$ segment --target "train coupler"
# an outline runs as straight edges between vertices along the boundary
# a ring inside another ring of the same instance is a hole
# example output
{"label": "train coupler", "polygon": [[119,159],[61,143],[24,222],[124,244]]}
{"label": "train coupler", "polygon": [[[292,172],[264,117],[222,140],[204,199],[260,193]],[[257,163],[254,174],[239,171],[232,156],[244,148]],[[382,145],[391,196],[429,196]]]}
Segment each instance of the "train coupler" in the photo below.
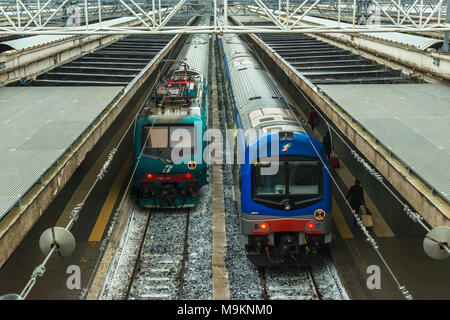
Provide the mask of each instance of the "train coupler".
{"label": "train coupler", "polygon": [[280,253],[283,255],[293,255],[298,253],[299,251],[298,240],[295,236],[289,235],[283,235],[280,239]]}

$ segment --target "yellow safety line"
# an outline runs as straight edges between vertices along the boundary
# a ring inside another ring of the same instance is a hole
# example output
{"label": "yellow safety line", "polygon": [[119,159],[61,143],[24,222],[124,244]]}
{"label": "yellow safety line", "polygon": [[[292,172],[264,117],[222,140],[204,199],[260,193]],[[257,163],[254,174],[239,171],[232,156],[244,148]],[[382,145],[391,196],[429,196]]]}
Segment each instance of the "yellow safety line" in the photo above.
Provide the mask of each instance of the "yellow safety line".
{"label": "yellow safety line", "polygon": [[109,192],[93,229],[88,240],[90,242],[96,242],[100,241],[102,237],[119,194],[122,186],[127,176],[131,166],[131,152],[121,169],[119,174],[113,184]]}
{"label": "yellow safety line", "polygon": [[345,239],[354,238],[354,236],[347,224],[341,210],[340,209],[334,197],[332,197],[332,217],[338,229],[340,236]]}

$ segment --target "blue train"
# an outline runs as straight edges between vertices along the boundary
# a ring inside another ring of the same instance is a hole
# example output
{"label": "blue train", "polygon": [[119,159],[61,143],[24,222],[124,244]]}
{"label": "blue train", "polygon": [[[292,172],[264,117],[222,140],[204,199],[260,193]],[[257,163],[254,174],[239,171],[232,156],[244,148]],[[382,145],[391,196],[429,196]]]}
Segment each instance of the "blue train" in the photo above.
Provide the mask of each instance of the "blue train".
{"label": "blue train", "polygon": [[205,145],[203,138],[207,123],[208,99],[208,89],[207,85],[209,53],[209,35],[191,35],[187,40],[183,48],[167,74],[157,86],[139,115],[135,125],[134,138],[133,164],[137,166],[133,179],[134,190],[137,191],[139,204],[143,207],[173,208],[192,207],[198,205],[199,189],[207,183],[207,167],[203,158],[203,152]]}
{"label": "blue train", "polygon": [[[307,133],[298,121],[298,117],[268,73],[255,59],[244,42],[236,35],[224,34],[219,41],[227,90],[235,122],[235,134],[238,148],[245,159],[239,167],[240,182],[238,186],[237,198],[240,209],[240,227],[246,241],[246,250],[251,260],[258,265],[267,265],[305,261],[305,257],[318,253],[323,245],[331,242],[331,191],[330,178],[325,167],[326,163],[323,145]],[[249,134],[252,130],[259,132],[258,136]]]}

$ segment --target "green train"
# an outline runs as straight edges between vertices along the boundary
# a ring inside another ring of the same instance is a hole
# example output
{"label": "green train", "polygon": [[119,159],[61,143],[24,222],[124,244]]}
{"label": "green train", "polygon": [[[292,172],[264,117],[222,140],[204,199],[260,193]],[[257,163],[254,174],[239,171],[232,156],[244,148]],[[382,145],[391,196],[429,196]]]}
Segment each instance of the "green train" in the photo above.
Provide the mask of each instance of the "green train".
{"label": "green train", "polygon": [[202,139],[207,127],[208,97],[208,89],[207,85],[209,56],[210,52],[209,35],[195,35],[189,36],[180,53],[165,77],[157,85],[154,91],[139,115],[135,125],[134,138],[133,163],[136,168],[133,179],[134,188],[137,192],[139,204],[143,207],[156,208],[180,208],[197,206],[199,199],[199,189],[207,183],[207,166],[203,158],[203,151],[207,143]]}

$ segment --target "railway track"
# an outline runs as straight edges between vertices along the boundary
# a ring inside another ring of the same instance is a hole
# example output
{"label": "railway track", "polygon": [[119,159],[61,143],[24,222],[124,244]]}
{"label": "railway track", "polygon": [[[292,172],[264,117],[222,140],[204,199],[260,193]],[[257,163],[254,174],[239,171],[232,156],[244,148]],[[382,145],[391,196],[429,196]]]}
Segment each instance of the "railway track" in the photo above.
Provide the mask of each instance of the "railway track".
{"label": "railway track", "polygon": [[119,250],[116,254],[112,267],[107,276],[104,287],[100,295],[100,299],[109,300],[170,300],[183,299],[185,271],[188,245],[188,230],[190,213],[190,209],[179,209],[173,212],[155,209],[144,209],[135,204],[132,210],[131,216],[123,235]]}
{"label": "railway track", "polygon": [[171,209],[167,210],[153,209],[149,210],[141,208],[133,199],[133,204],[128,222],[124,229],[121,238],[105,279],[102,290],[99,295],[99,300],[167,300],[190,299],[211,299],[211,244],[207,242],[211,240],[211,227],[210,203],[211,189],[210,185],[205,185],[202,189],[202,195],[198,207],[187,209]]}
{"label": "railway track", "polygon": [[190,213],[188,209],[177,210],[174,212],[156,210],[148,211],[148,219],[130,283],[129,287],[125,298],[133,300],[158,299],[170,300],[183,298],[183,291],[185,264],[187,253],[187,244],[189,217]]}
{"label": "railway track", "polygon": [[269,269],[261,268],[260,271],[263,287],[263,298],[269,300],[316,300],[320,299],[310,271],[306,268],[296,269]]}
{"label": "railway track", "polygon": [[262,267],[258,269],[262,285],[262,297],[266,300],[350,300],[345,290],[339,280],[335,269],[331,262],[325,257],[321,263],[310,266],[295,267],[289,268],[284,267],[278,268],[264,268]]}

